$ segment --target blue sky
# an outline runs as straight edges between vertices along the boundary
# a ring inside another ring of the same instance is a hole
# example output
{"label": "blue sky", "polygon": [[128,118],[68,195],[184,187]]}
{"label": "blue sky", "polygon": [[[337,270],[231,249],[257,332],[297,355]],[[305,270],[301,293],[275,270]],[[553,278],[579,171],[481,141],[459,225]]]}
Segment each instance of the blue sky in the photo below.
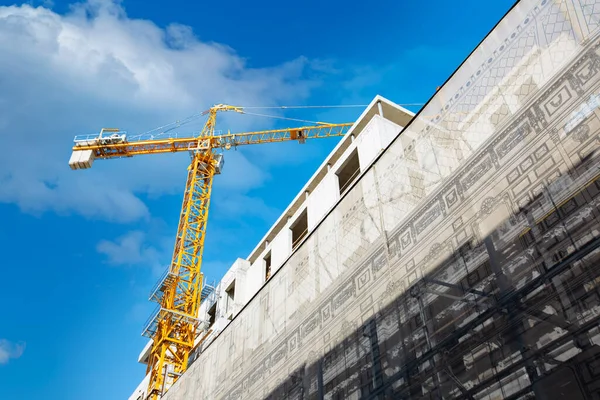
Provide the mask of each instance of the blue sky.
{"label": "blue sky", "polygon": [[[126,399],[143,377],[146,369],[135,361],[146,340],[140,336],[141,328],[154,305],[146,301],[149,290],[169,262],[185,178],[187,155],[183,154],[97,162],[90,171],[70,171],[67,165],[73,135],[97,132],[102,127],[113,126],[139,133],[222,102],[245,106],[266,105],[366,104],[378,93],[398,103],[424,103],[514,2],[510,0],[485,1],[463,0],[460,7],[448,1],[413,2],[389,1],[350,3],[346,1],[256,2],[123,1],[93,0],[84,3],[36,1],[15,4],[0,0],[0,198],[0,248],[3,252],[0,331],[0,399]],[[227,153],[224,173],[215,181],[203,269],[208,279],[218,280],[238,256],[244,259],[335,144],[333,140],[303,145],[267,145]],[[288,112],[289,117],[337,122],[354,121],[361,109]],[[232,116],[222,119],[220,127],[234,131],[282,127],[275,120]]]}

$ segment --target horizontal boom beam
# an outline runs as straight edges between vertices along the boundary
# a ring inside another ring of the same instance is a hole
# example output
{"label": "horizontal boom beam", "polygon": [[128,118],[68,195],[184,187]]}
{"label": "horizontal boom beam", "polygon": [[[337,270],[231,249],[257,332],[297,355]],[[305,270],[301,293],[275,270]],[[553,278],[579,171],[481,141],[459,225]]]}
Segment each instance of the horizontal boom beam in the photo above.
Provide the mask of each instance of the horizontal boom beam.
{"label": "horizontal boom beam", "polygon": [[297,140],[302,144],[307,139],[335,137],[345,135],[353,124],[347,123],[343,124],[327,124],[321,125],[233,134],[215,135],[214,136],[160,139],[135,141],[128,142],[125,134],[121,134],[118,130],[111,130],[114,135],[81,140],[76,140],[69,165],[74,169],[90,168],[94,159],[101,159],[127,157],[131,157],[136,155],[166,153],[199,150],[206,150],[219,148],[228,150],[232,147],[255,144],[281,142]]}

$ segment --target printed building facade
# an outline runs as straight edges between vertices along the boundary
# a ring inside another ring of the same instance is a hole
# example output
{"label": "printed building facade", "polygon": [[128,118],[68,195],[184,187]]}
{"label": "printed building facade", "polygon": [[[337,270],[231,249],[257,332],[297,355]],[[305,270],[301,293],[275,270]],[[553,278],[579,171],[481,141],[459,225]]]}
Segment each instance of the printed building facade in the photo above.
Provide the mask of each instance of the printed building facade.
{"label": "printed building facade", "polygon": [[[359,171],[339,193],[348,175],[327,166],[317,184],[287,212],[246,261],[247,270],[266,268],[266,260],[276,265],[266,283],[255,283],[235,316],[195,358],[189,369],[167,393],[165,399],[381,399],[385,398],[546,399],[600,399],[600,288],[600,153],[600,0],[523,0],[517,3],[411,122],[389,120],[385,110],[377,116],[378,104],[392,105],[377,97],[354,127],[360,134],[350,144],[372,135],[380,141],[362,160],[358,149]],[[335,188],[339,191],[327,206],[314,205],[309,196]],[[340,157],[347,166],[355,156],[349,144]],[[286,252],[268,257],[270,246],[289,245]],[[306,218],[306,227],[293,232],[298,218]],[[339,185],[324,189],[333,173]]]}

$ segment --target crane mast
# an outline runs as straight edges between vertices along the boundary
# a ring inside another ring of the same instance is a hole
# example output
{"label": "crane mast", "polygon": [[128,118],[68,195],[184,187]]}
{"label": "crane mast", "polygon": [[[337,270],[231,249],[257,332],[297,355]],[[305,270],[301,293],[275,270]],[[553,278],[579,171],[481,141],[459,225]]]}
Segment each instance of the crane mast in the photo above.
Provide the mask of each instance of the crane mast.
{"label": "crane mast", "polygon": [[200,271],[213,178],[215,173],[216,161],[211,153],[197,151],[193,153],[189,168],[171,264],[168,272],[153,293],[152,299],[158,302],[160,307],[148,324],[144,333],[153,339],[147,370],[150,375],[148,394],[150,398],[156,398],[177,379],[187,368],[189,354],[194,347],[203,277]]}
{"label": "crane mast", "polygon": [[228,111],[243,113],[243,108],[221,104],[213,107],[204,113],[208,118],[201,132],[195,137],[139,140],[128,141],[126,135],[118,129],[102,129],[99,136],[80,138],[76,137],[72,155],[69,163],[72,169],[83,169],[91,167],[94,159],[129,157],[136,155],[188,151],[191,156],[172,258],[169,268],[152,291],[150,299],[159,305],[144,328],[143,335],[153,340],[146,372],[150,374],[147,399],[159,399],[187,368],[189,355],[196,343],[199,323],[198,314],[200,306],[203,281],[201,267],[213,178],[220,173],[223,164],[222,155],[215,150],[228,150],[235,146],[298,140],[302,144],[306,139],[343,136],[353,124],[334,124],[320,123],[314,126],[233,134],[215,135],[217,112]]}
{"label": "crane mast", "polygon": [[[194,346],[198,321],[197,317],[201,299],[200,293],[203,282],[203,276],[200,272],[213,178],[217,167],[217,162],[211,149],[201,150],[191,150],[191,162],[189,166],[171,264],[166,274],[151,295],[151,299],[159,303],[159,308],[145,328],[144,335],[152,338],[153,342],[147,366],[147,372],[150,376],[147,398],[152,399],[159,398],[165,390],[169,388],[187,368],[189,355]],[[209,137],[213,135],[216,122],[216,109],[211,109],[205,126],[199,137]]]}

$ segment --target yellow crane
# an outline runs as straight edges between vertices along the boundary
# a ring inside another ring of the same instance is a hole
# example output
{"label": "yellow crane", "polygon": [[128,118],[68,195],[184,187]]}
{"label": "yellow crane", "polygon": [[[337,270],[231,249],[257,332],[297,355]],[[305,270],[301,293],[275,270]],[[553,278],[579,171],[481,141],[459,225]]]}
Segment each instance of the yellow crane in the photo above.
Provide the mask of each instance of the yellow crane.
{"label": "yellow crane", "polygon": [[150,375],[147,399],[157,399],[170,387],[187,368],[189,355],[199,335],[197,329],[199,324],[198,315],[203,284],[201,266],[213,177],[221,172],[223,161],[222,155],[217,151],[244,145],[291,141],[303,142],[308,139],[343,136],[351,127],[351,123],[338,124],[318,123],[313,126],[232,134],[215,134],[217,112],[231,111],[245,114],[243,107],[219,104],[201,114],[209,116],[199,135],[187,137],[147,137],[141,136],[130,138],[119,129],[103,128],[98,136],[76,137],[72,155],[69,164],[72,169],[90,169],[94,160],[127,157],[144,154],[154,154],[186,151],[191,153],[191,157],[171,264],[163,277],[152,292],[150,299],[158,302],[159,306],[142,333],[153,340],[147,370]]}

